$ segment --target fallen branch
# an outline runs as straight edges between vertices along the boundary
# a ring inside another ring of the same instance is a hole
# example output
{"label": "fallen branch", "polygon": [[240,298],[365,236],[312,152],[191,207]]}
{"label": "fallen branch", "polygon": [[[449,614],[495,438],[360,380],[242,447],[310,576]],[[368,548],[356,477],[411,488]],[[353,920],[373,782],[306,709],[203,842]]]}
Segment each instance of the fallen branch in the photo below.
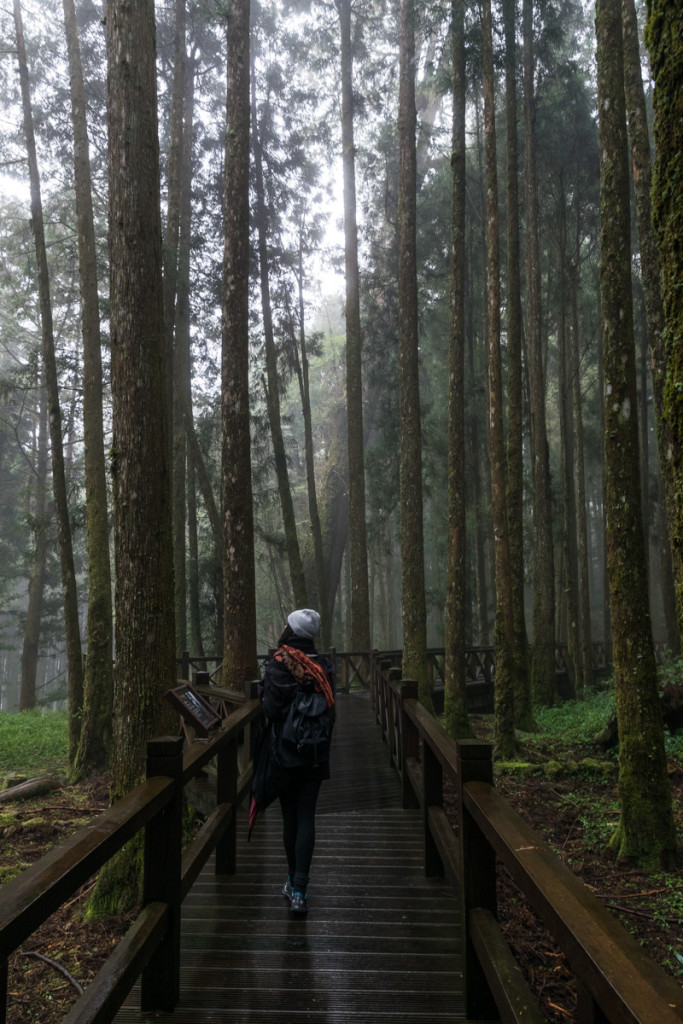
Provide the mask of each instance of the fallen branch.
{"label": "fallen branch", "polygon": [[[617,904],[606,902],[604,905],[609,908],[617,911],[636,916],[649,920],[655,920],[655,915],[651,913],[634,908],[625,907]],[[668,924],[680,924],[682,918],[678,917],[662,917],[661,920]]]}
{"label": "fallen branch", "polygon": [[27,799],[52,790],[62,789],[63,784],[62,780],[51,778],[36,778],[9,788],[0,792],[0,803]]}
{"label": "fallen branch", "polygon": [[[622,894],[619,895],[619,899],[630,898],[645,897],[661,893],[666,891],[666,887],[665,887],[647,891],[634,893]],[[613,898],[613,894],[603,893],[594,893],[595,896],[602,899],[609,899]]]}
{"label": "fallen branch", "polygon": [[68,970],[62,965],[56,961],[36,951],[21,952],[20,955],[28,957],[32,957],[40,960],[51,966],[61,973],[77,991],[79,995],[83,995],[84,989],[80,984]]}

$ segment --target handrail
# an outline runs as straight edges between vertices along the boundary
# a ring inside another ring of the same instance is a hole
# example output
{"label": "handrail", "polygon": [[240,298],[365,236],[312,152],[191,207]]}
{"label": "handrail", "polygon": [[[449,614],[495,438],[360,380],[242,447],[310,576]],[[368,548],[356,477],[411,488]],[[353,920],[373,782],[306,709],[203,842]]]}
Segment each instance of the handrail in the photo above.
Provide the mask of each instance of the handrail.
{"label": "handrail", "polygon": [[[5,1024],[7,962],[9,955],[97,870],[144,828],[145,834],[142,910],[128,932],[64,1020],[66,1024],[109,1024],[137,978],[142,974],[142,1003],[145,1010],[171,1010],[177,1001],[179,986],[179,928],[180,904],[212,851],[216,851],[216,873],[231,873],[235,871],[236,823],[235,809],[246,794],[253,769],[254,734],[251,729],[249,762],[240,775],[238,765],[238,743],[246,728],[260,719],[260,702],[252,698],[229,716],[211,740],[194,744],[183,752],[183,737],[163,737],[148,742],[148,779],[0,889],[0,1024]],[[217,806],[187,849],[182,851],[182,789],[212,759],[217,758]]]}
{"label": "handrail", "polygon": [[[465,1013],[468,1020],[500,1019],[537,1024],[543,1019],[496,923],[496,857],[507,869],[533,909],[545,923],[579,981],[579,1020],[625,1024],[670,1024],[683,1021],[683,992],[677,982],[641,950],[636,941],[493,787],[492,747],[477,740],[454,741],[417,700],[417,683],[399,679],[395,669],[388,673],[379,663],[373,666],[372,691],[375,713],[394,765],[402,777],[404,806],[421,806],[424,816],[424,858],[426,875],[445,875],[461,894],[465,939]],[[443,808],[443,775],[454,781],[457,800],[457,840]]]}

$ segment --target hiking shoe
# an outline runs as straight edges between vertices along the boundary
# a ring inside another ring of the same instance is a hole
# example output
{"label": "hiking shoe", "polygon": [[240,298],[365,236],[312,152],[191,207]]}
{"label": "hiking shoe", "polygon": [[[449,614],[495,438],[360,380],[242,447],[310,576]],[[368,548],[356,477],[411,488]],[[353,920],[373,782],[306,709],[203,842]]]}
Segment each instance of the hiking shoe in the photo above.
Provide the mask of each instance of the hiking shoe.
{"label": "hiking shoe", "polygon": [[290,904],[290,912],[297,914],[306,914],[307,912],[306,895],[298,891],[293,891],[292,894]]}
{"label": "hiking shoe", "polygon": [[287,899],[291,901],[294,891],[291,884],[290,878],[288,877],[282,888],[282,895]]}

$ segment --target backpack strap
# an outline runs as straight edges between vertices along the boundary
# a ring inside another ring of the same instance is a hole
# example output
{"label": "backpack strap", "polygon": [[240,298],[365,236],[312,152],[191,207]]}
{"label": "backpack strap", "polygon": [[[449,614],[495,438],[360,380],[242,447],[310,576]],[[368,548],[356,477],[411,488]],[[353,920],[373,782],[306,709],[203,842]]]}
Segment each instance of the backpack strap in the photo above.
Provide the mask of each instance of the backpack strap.
{"label": "backpack strap", "polygon": [[334,697],[329,678],[321,666],[303,652],[293,647],[286,645],[281,645],[272,657],[288,670],[300,686],[312,685],[316,691],[324,695],[328,708],[334,706]]}

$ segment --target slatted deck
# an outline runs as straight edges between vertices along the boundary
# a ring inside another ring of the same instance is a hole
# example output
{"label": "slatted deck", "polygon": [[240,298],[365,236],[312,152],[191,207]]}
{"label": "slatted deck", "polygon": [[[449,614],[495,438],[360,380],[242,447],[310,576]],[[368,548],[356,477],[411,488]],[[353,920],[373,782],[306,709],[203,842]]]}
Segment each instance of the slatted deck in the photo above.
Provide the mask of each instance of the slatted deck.
{"label": "slatted deck", "polygon": [[421,812],[401,810],[399,784],[372,719],[366,695],[339,695],[331,780],[323,784],[318,806],[316,847],[309,886],[309,914],[301,919],[292,916],[280,891],[286,872],[277,804],[260,817],[250,843],[246,842],[246,819],[240,821],[237,873],[229,877],[216,877],[210,861],[183,906],[181,1000],[173,1014],[140,1013],[137,988],[116,1018],[118,1024],[228,1024],[309,1024],[382,1021],[404,1024],[436,1024],[463,1020],[459,910],[451,890],[440,880],[423,878]]}

